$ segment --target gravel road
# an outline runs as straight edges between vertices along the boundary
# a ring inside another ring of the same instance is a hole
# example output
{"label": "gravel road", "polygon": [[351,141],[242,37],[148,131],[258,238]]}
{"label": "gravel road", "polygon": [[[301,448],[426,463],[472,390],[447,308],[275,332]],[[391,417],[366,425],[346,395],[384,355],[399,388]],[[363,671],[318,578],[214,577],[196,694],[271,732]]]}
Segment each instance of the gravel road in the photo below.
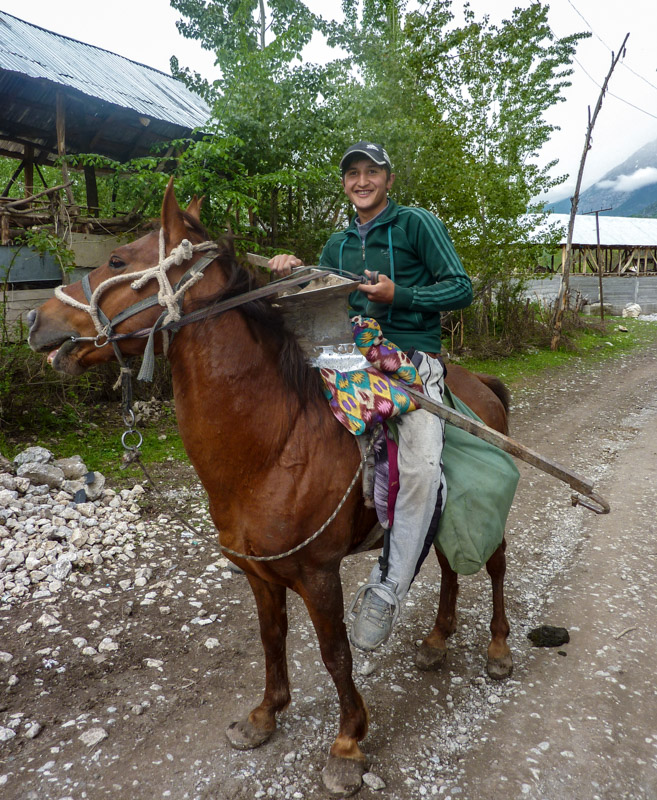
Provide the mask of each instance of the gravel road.
{"label": "gravel road", "polygon": [[[443,672],[419,673],[413,665],[413,647],[432,625],[438,598],[438,569],[430,558],[410,594],[397,631],[380,654],[356,657],[357,680],[371,711],[372,725],[364,745],[371,767],[361,798],[468,800],[528,798],[539,800],[646,800],[657,797],[657,705],[653,678],[657,616],[654,476],[657,465],[657,357],[647,353],[624,356],[583,370],[576,365],[545,375],[513,397],[512,436],[594,480],[612,504],[612,514],[603,518],[569,504],[569,488],[525,465],[508,528],[507,600],[515,667],[512,679],[495,684],[484,673],[491,598],[486,573],[461,580],[460,619]],[[335,691],[322,665],[308,616],[297,598],[290,598],[289,658],[293,698],[273,739],[259,751],[237,752],[228,748],[223,729],[260,700],[263,662],[254,607],[245,579],[230,572],[210,536],[193,537],[170,514],[178,505],[200,526],[210,524],[201,492],[187,468],[169,474],[168,509],[144,511],[140,490],[124,495],[126,520],[107,492],[85,516],[107,522],[98,550],[80,567],[54,575],[47,565],[30,562],[45,575],[17,595],[6,585],[0,604],[0,795],[4,800],[183,799],[326,798],[319,776],[338,723]],[[570,643],[558,649],[534,649],[525,634],[543,622],[569,628]],[[374,554],[347,559],[342,573],[348,599],[368,573]],[[71,535],[87,523],[68,518]],[[86,534],[98,534],[90,522]]]}

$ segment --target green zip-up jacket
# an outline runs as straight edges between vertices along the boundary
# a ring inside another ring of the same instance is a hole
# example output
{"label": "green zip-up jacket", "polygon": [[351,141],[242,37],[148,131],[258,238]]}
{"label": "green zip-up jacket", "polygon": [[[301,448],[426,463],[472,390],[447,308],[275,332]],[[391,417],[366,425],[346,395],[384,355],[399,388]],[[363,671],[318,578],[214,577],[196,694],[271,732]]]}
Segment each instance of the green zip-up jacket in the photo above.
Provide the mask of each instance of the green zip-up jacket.
{"label": "green zip-up jacket", "polygon": [[362,242],[354,218],[346,230],[333,234],[323,249],[319,263],[337,270],[361,274],[367,269],[385,274],[396,284],[392,305],[371,302],[364,293],[357,290],[349,295],[350,316],[361,315],[375,318],[381,326],[384,336],[404,351],[414,348],[426,352],[441,352],[440,312],[468,307],[472,300],[472,287],[443,222],[425,209],[402,206],[389,199],[387,209],[378,217]]}

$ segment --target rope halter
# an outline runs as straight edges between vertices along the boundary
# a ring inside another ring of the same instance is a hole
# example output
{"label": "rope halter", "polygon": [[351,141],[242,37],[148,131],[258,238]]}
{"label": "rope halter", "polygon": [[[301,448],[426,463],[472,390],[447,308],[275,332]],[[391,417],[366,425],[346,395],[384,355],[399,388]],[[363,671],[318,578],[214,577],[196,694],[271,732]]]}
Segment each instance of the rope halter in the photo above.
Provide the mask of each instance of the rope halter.
{"label": "rope halter", "polygon": [[[164,310],[152,328],[147,342],[142,365],[138,379],[152,381],[154,362],[154,336],[163,325],[180,320],[184,294],[203,277],[205,267],[214,260],[217,254],[217,244],[207,241],[194,245],[185,238],[166,257],[164,229],[159,230],[159,260],[157,265],[135,272],[113,276],[101,282],[92,293],[88,273],[83,277],[81,284],[88,303],[79,301],[67,294],[61,285],[55,288],[55,296],[62,302],[89,314],[97,332],[96,337],[72,337],[73,341],[94,341],[98,348],[110,343],[114,349],[116,357],[121,367],[126,367],[117,343],[111,338],[116,325],[150,307],[160,305]],[[107,289],[122,283],[129,282],[133,291],[137,291],[154,278],[159,285],[157,294],[139,301],[120,312],[111,321],[99,306],[101,296]],[[207,254],[189,268],[173,287],[167,275],[169,269],[191,259],[197,251]],[[168,350],[169,340],[168,332],[162,331],[164,353]]]}

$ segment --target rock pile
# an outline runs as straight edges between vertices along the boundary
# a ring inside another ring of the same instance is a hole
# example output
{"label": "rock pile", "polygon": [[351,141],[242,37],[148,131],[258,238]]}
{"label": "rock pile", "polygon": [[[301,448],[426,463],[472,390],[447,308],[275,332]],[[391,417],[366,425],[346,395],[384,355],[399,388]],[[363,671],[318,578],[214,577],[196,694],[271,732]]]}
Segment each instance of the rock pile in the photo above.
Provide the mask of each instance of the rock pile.
{"label": "rock pile", "polygon": [[146,535],[144,523],[140,522],[140,509],[137,500],[145,492],[140,484],[119,493],[105,487],[105,478],[101,473],[89,471],[79,456],[56,460],[51,452],[42,447],[31,447],[17,455],[12,464],[5,461],[0,465],[0,599],[4,603],[47,598],[60,591],[64,582],[77,582],[81,574],[88,573],[108,562],[124,562],[135,558],[135,541]]}

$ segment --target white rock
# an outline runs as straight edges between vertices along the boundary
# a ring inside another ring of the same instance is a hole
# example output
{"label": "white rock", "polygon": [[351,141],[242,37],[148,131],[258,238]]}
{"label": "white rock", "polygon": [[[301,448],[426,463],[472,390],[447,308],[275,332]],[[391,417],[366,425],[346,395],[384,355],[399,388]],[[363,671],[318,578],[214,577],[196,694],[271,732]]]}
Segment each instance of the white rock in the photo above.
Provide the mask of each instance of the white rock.
{"label": "white rock", "polygon": [[98,645],[98,652],[113,652],[119,650],[119,645],[113,640],[109,637],[105,637]]}
{"label": "white rock", "polygon": [[86,485],[85,489],[88,499],[92,501],[98,499],[102,494],[105,484],[105,477],[99,472],[94,472],[94,479],[92,483]]}
{"label": "white rock", "polygon": [[88,534],[84,531],[80,530],[77,530],[72,533],[70,540],[71,543],[75,548],[80,549],[87,543],[89,538]]}
{"label": "white rock", "polygon": [[37,722],[31,722],[28,726],[24,734],[25,737],[29,739],[34,739],[40,734],[42,730],[42,726]]}
{"label": "white rock", "polygon": [[100,727],[97,727],[88,729],[77,738],[90,748],[98,744],[106,738],[107,738],[108,734],[106,730]]}
{"label": "white rock", "polygon": [[13,656],[11,653],[4,651],[0,651],[0,662],[3,663],[8,663],[12,660]]}
{"label": "white rock", "polygon": [[26,463],[40,463],[47,464],[53,460],[53,454],[45,448],[38,446],[34,446],[28,448],[20,453],[14,458],[13,462],[16,467],[18,467]]}
{"label": "white rock", "polygon": [[41,617],[36,621],[44,627],[51,627],[59,624],[59,620],[52,615],[46,612],[41,615]]}
{"label": "white rock", "polygon": [[622,310],[622,318],[637,318],[641,315],[642,311],[641,306],[635,303],[630,303],[625,306]]}
{"label": "white rock", "polygon": [[11,728],[0,726],[0,742],[6,742],[10,740],[16,736],[16,733]]}
{"label": "white rock", "polygon": [[375,791],[378,791],[386,788],[386,784],[380,777],[375,774],[371,772],[366,772],[363,776],[363,783],[371,789]]}
{"label": "white rock", "polygon": [[151,658],[145,658],[144,661],[145,666],[151,668],[161,668],[163,665],[163,660]]}
{"label": "white rock", "polygon": [[54,461],[54,465],[60,468],[64,473],[65,478],[68,480],[75,480],[83,477],[88,471],[88,470],[80,455],[78,455],[67,458],[58,459]]}
{"label": "white rock", "polygon": [[44,485],[50,488],[59,488],[64,480],[64,474],[62,470],[50,464],[32,462],[28,462],[21,465],[17,470],[17,475],[28,479],[33,484],[39,486]]}
{"label": "white rock", "polygon": [[213,649],[219,646],[219,640],[213,637],[207,638],[204,644],[207,649]]}

